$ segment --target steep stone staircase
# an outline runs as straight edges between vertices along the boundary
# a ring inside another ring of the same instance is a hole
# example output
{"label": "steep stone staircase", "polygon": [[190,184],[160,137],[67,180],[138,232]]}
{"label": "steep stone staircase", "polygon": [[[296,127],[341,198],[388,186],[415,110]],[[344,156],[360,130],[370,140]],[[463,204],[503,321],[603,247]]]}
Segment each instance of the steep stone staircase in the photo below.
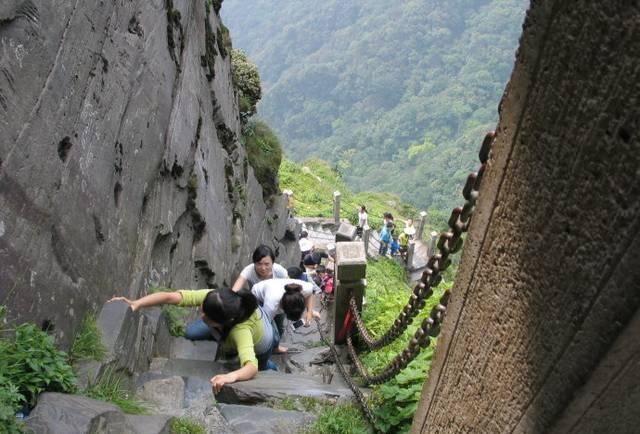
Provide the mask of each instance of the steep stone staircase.
{"label": "steep stone staircase", "polygon": [[[333,403],[352,399],[352,393],[336,372],[330,351],[322,342],[315,325],[293,331],[288,325],[282,341],[291,349],[288,354],[274,355],[273,360],[280,366],[278,371],[259,372],[255,379],[225,386],[217,395],[213,394],[208,380],[215,375],[237,368],[237,360],[215,360],[217,345],[212,341],[189,341],[183,338],[170,336],[163,316],[158,308],[133,313],[123,302],[105,303],[98,320],[108,357],[102,362],[85,363],[81,368],[81,386],[95,382],[98,377],[113,372],[125,374],[136,397],[149,403],[151,415],[139,416],[126,415],[114,405],[77,395],[46,393],[40,396],[38,404],[26,420],[27,427],[37,433],[81,433],[85,432],[153,434],[170,432],[170,422],[172,417],[187,417],[204,425],[209,433],[299,433],[316,418],[312,410],[320,406],[319,401]],[[325,307],[321,312],[320,326],[329,333],[330,314]]]}

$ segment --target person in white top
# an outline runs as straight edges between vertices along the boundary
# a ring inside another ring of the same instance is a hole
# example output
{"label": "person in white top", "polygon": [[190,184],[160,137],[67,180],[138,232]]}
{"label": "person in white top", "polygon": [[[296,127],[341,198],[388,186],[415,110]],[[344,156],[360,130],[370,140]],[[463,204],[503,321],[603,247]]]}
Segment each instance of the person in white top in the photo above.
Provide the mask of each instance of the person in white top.
{"label": "person in white top", "polygon": [[279,264],[275,263],[275,256],[272,249],[265,245],[260,245],[254,250],[252,257],[253,263],[246,266],[241,272],[232,287],[232,291],[237,291],[246,285],[250,290],[254,284],[260,281],[275,278],[288,278],[287,270]]}
{"label": "person in white top", "polygon": [[408,219],[405,223],[404,233],[408,235],[409,239],[410,240],[414,240],[415,234],[416,234],[416,230],[414,226],[413,225],[413,221],[412,219]]}
{"label": "person in white top", "polygon": [[[284,331],[284,317],[293,322],[297,321],[303,318],[305,327],[309,327],[314,316],[320,318],[319,314],[313,310],[313,296],[316,292],[317,287],[311,283],[296,279],[268,279],[256,283],[250,290],[255,296],[265,313],[273,319],[281,337]],[[288,352],[288,348],[279,345],[275,352],[280,353]]]}

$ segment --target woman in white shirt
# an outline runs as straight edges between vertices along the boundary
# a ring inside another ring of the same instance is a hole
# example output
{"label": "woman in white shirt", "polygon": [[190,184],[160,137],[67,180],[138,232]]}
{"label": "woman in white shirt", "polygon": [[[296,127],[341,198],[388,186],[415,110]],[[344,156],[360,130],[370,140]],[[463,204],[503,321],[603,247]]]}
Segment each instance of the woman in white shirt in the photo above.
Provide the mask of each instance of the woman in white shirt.
{"label": "woman in white shirt", "polygon": [[287,270],[279,264],[275,263],[275,256],[272,249],[265,245],[259,245],[254,251],[252,257],[253,263],[246,266],[241,272],[232,287],[232,291],[237,291],[246,285],[251,289],[253,285],[260,281],[275,278],[288,278]]}

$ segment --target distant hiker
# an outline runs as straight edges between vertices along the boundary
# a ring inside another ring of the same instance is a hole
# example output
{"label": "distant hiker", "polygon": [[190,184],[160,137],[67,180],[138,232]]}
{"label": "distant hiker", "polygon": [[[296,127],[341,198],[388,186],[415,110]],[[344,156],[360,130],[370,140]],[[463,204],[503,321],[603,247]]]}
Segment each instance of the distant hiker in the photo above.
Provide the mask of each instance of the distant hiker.
{"label": "distant hiker", "polygon": [[318,275],[321,281],[321,285],[320,287],[322,291],[326,294],[332,294],[334,289],[334,283],[333,274],[332,270],[328,269],[323,266],[319,266],[316,270],[317,275]]}
{"label": "distant hiker", "polygon": [[379,255],[382,256],[386,256],[388,248],[391,241],[391,232],[393,224],[389,222],[382,226],[379,236],[380,240]]}
{"label": "distant hiker", "polygon": [[279,264],[275,263],[275,256],[272,249],[265,245],[260,245],[253,251],[252,259],[253,263],[246,266],[241,272],[239,276],[234,283],[232,287],[232,291],[237,291],[247,285],[249,289],[255,284],[260,281],[273,278],[288,278],[287,270]]}
{"label": "distant hiker", "polygon": [[389,245],[389,248],[391,256],[394,256],[399,254],[399,250],[400,248],[399,244],[398,237],[397,235],[393,235],[391,241]]}
{"label": "distant hiker", "polygon": [[358,222],[356,234],[361,237],[362,237],[363,231],[369,229],[368,222],[368,214],[365,205],[361,205],[361,206],[358,213]]}
{"label": "distant hiker", "polygon": [[306,230],[302,230],[300,234],[298,244],[299,242],[299,246],[301,253],[301,262],[307,254],[311,253],[312,249],[313,251],[314,246],[313,242],[308,238],[308,233]]}
{"label": "distant hiker", "polygon": [[[305,328],[310,326],[313,318],[320,318],[319,314],[313,310],[313,295],[319,291],[319,288],[311,283],[296,279],[289,278],[287,279],[269,279],[257,283],[252,287],[251,291],[255,296],[258,302],[269,316],[273,318],[280,336],[284,334],[284,321],[285,317],[291,322],[295,322],[303,318]],[[278,346],[274,352],[279,353],[285,353],[288,349],[282,346]]]}
{"label": "distant hiker", "polygon": [[394,218],[392,214],[386,211],[383,215],[383,225],[390,228],[390,233],[392,236],[395,231],[395,227]]}
{"label": "distant hiker", "polygon": [[279,342],[278,332],[271,319],[258,304],[255,296],[245,288],[235,292],[227,288],[218,289],[180,290],[169,292],[157,292],[133,301],[125,297],[113,297],[109,302],[122,301],[128,304],[133,311],[143,308],[167,304],[182,306],[201,306],[202,318],[191,323],[187,328],[185,337],[194,340],[215,339],[222,344],[225,351],[237,352],[240,362],[240,368],[231,372],[214,376],[209,380],[215,392],[219,392],[224,385],[254,378],[259,370],[273,369],[277,371],[277,366],[270,359],[273,349],[277,347]]}
{"label": "distant hiker", "polygon": [[399,247],[399,251],[400,255],[405,262],[406,264],[408,254],[409,236],[404,232],[403,231],[398,238]]}
{"label": "distant hiker", "polygon": [[416,230],[414,226],[413,225],[413,221],[412,219],[408,219],[405,223],[405,227],[403,231],[404,233],[408,235],[409,239],[410,240],[414,240],[416,232]]}

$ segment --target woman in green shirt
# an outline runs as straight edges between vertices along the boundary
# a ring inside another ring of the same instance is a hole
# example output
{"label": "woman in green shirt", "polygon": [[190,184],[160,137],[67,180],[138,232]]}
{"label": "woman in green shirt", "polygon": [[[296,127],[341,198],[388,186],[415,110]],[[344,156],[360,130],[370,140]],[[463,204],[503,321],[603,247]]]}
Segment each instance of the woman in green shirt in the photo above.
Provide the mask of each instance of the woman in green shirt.
{"label": "woman in green shirt", "polygon": [[224,349],[237,351],[240,362],[240,368],[231,372],[214,376],[210,381],[216,393],[226,384],[253,379],[259,370],[272,369],[276,366],[269,359],[272,352],[279,342],[279,336],[272,324],[271,318],[258,306],[255,296],[249,290],[242,290],[235,292],[227,288],[220,289],[182,290],[171,292],[159,292],[148,295],[136,300],[131,300],[124,297],[114,297],[110,301],[120,300],[126,302],[134,312],[141,308],[167,304],[172,304],[180,306],[201,306],[202,312],[202,319],[206,325],[216,331],[221,337]]}

